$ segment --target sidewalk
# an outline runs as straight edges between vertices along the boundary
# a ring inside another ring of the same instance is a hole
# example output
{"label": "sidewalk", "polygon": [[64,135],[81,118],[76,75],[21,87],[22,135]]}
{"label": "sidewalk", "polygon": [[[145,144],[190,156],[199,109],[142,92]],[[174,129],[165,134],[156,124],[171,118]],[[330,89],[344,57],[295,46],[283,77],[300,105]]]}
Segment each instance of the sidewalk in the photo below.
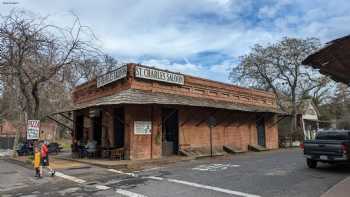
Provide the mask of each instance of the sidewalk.
{"label": "sidewalk", "polygon": [[[50,167],[51,167],[56,170],[65,169],[87,168],[89,165],[83,163],[71,161],[66,160],[58,159],[53,156],[54,157],[50,157]],[[33,164],[31,162],[28,158],[28,156],[19,156],[15,158],[9,157],[5,158],[8,160],[10,160],[22,166],[29,168],[33,168]]]}
{"label": "sidewalk", "polygon": [[154,166],[164,165],[181,161],[187,161],[195,159],[195,157],[177,156],[173,156],[165,158],[158,159],[140,160],[119,160],[97,159],[89,159],[83,158],[81,159],[77,158],[73,158],[70,156],[66,155],[62,156],[56,156],[55,159],[58,160],[62,160],[79,163],[97,166],[105,168],[121,169],[136,170],[140,170]]}
{"label": "sidewalk", "polygon": [[335,185],[329,189],[326,193],[325,193],[320,197],[349,197],[350,195],[350,176]]}

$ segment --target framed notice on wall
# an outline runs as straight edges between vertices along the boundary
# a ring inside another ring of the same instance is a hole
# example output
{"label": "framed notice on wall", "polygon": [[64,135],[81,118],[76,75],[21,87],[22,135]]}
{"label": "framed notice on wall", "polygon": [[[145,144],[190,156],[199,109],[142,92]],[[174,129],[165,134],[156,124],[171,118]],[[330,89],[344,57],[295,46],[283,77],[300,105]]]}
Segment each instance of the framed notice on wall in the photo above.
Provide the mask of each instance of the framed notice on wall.
{"label": "framed notice on wall", "polygon": [[152,122],[150,121],[134,121],[134,134],[139,135],[147,135],[151,134],[152,124]]}

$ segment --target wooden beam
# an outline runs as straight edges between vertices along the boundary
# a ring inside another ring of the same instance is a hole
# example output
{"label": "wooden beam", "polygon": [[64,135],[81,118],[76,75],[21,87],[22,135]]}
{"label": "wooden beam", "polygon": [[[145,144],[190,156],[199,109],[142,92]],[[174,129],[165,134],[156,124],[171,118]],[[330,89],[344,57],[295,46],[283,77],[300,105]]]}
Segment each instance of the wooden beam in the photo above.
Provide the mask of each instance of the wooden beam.
{"label": "wooden beam", "polygon": [[57,113],[68,120],[71,120],[69,121],[73,122],[73,118],[72,120],[71,118],[67,116],[62,113]]}
{"label": "wooden beam", "polygon": [[274,126],[287,117],[289,116],[282,116],[282,117],[278,119],[278,120],[268,127],[269,128],[273,127]]}
{"label": "wooden beam", "polygon": [[164,119],[163,122],[167,121],[167,119],[168,119],[178,110],[176,109],[175,109],[169,113]]}
{"label": "wooden beam", "polygon": [[[204,122],[208,120],[207,119],[208,116],[204,116],[206,117],[203,119],[195,125],[197,127]],[[209,114],[209,117],[212,116],[214,116],[217,111],[217,110],[214,111]]]}
{"label": "wooden beam", "polygon": [[188,118],[180,124],[180,128],[181,127],[185,124],[192,119],[193,111],[192,110],[188,110],[190,111]]}
{"label": "wooden beam", "polygon": [[230,110],[227,116],[224,116],[229,118],[225,118],[221,121],[217,122],[216,126],[220,125],[220,124],[230,120],[229,117],[233,114],[235,113],[231,111]]}
{"label": "wooden beam", "polygon": [[[236,115],[234,112],[229,118],[228,121],[229,119],[229,123],[224,126],[225,128],[229,126],[236,121],[234,120],[236,119],[234,119]],[[231,122],[231,120],[232,120],[232,121]]]}
{"label": "wooden beam", "polygon": [[55,122],[60,125],[70,130],[70,131],[74,131],[74,129],[68,126],[63,123],[62,123],[55,119],[50,116],[47,116],[47,117]]}
{"label": "wooden beam", "polygon": [[256,119],[256,114],[255,113],[250,116],[247,117],[250,117],[246,119],[249,121],[243,121],[239,124],[237,125],[240,126],[241,126],[246,123],[255,119]]}

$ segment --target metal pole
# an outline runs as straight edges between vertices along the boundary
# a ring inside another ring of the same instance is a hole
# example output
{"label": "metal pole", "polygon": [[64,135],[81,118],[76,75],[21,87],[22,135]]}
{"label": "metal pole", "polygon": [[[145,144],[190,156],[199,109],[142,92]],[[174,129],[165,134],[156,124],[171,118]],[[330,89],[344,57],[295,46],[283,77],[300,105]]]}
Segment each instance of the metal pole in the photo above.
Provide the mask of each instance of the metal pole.
{"label": "metal pole", "polygon": [[212,143],[212,127],[210,127],[210,154],[212,158],[213,156]]}

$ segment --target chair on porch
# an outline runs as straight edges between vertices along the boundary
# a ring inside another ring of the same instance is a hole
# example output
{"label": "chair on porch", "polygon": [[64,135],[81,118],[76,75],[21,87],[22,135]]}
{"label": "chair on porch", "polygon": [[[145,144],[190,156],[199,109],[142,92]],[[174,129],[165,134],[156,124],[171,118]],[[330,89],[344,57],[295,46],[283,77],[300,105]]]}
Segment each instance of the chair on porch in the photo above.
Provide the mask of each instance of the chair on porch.
{"label": "chair on porch", "polygon": [[119,148],[115,149],[112,149],[110,153],[110,157],[111,159],[120,160],[124,160],[124,148]]}

